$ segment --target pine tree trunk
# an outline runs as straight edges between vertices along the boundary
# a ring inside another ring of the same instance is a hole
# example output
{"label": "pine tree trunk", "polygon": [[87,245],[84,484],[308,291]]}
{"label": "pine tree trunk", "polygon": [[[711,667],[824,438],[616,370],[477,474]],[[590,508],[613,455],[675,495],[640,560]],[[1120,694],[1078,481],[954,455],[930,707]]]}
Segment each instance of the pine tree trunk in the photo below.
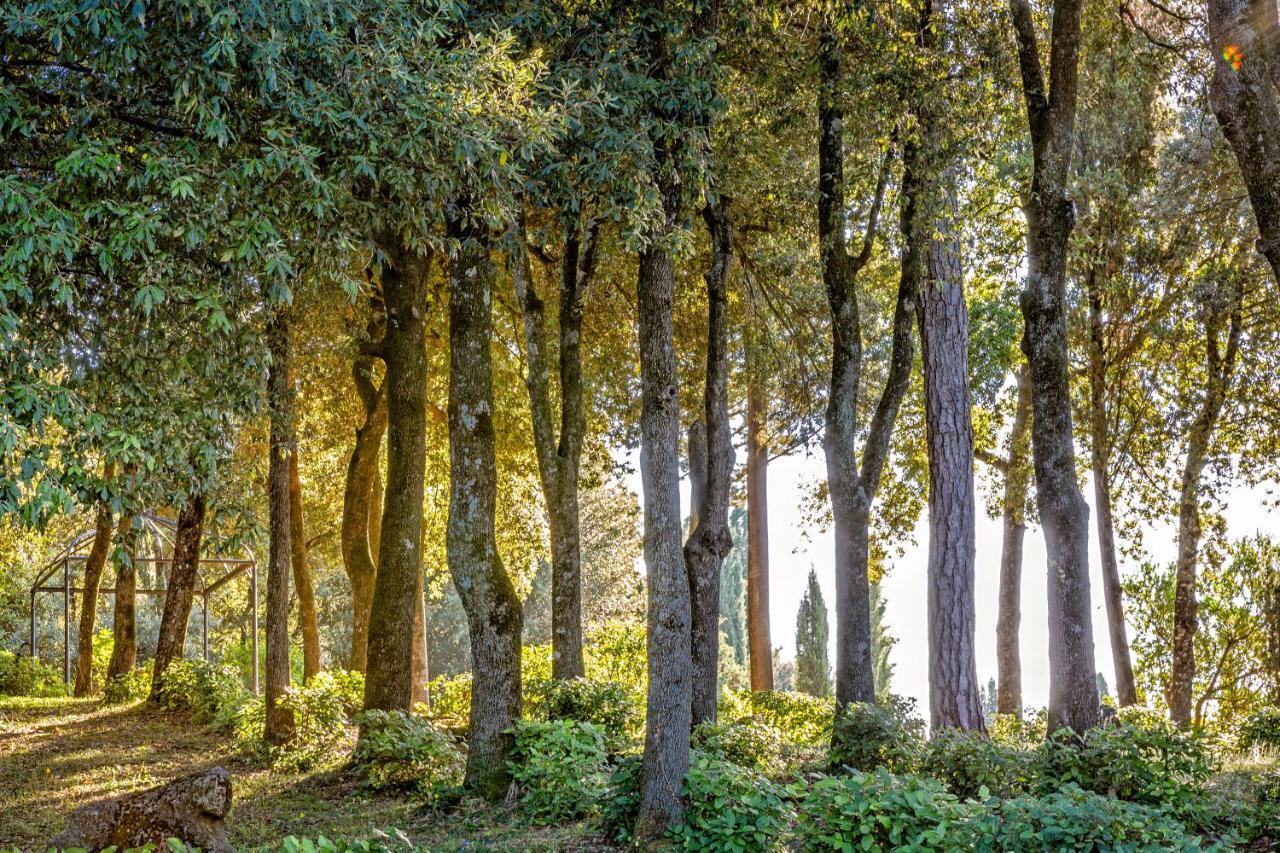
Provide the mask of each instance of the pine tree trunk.
{"label": "pine tree trunk", "polygon": [[291,551],[291,504],[289,488],[290,457],[295,453],[293,394],[289,379],[291,372],[291,332],[288,308],[278,307],[267,324],[266,337],[270,355],[267,396],[270,418],[269,462],[268,471],[269,552],[267,569],[265,635],[266,640],[265,715],[264,740],[269,744],[283,744],[292,737],[294,722],[292,713],[279,703],[291,685],[289,638]]}
{"label": "pine tree trunk", "polygon": [[[381,516],[381,484],[379,461],[383,435],[387,426],[386,382],[375,386],[373,378],[374,356],[362,352],[353,363],[352,375],[364,409],[364,421],[356,430],[355,444],[349,462],[346,476],[340,537],[344,567],[350,583],[352,596],[352,627],[349,669],[362,672],[366,670],[368,630],[377,571],[376,551],[379,543]],[[377,342],[385,331],[381,304],[374,306],[374,318],[369,324],[370,342]]]}
{"label": "pine tree trunk", "polygon": [[1026,528],[1025,513],[1030,470],[1027,461],[1030,437],[1029,422],[1031,411],[1030,381],[1028,369],[1023,364],[1016,373],[1017,391],[1014,419],[1010,437],[1010,447],[1004,470],[1005,481],[1003,498],[1002,539],[997,630],[998,713],[1022,718],[1024,703],[1022,689],[1019,638],[1021,615],[1021,584],[1023,549]]}
{"label": "pine tree trunk", "polygon": [[420,606],[422,521],[426,449],[426,290],[431,258],[402,247],[394,234],[381,242],[387,259],[382,269],[382,291],[386,309],[386,331],[379,348],[387,370],[383,383],[387,390],[387,483],[368,636],[364,701],[367,709],[410,711],[413,697],[413,645],[415,614]]}
{"label": "pine tree trunk", "polygon": [[314,587],[307,553],[304,510],[301,485],[298,467],[298,454],[296,450],[289,458],[290,535],[292,568],[298,606],[298,620],[303,642],[304,664],[304,681],[309,680],[321,671],[321,656]]}
{"label": "pine tree trunk", "polygon": [[[73,696],[84,697],[91,694],[93,686],[93,637],[96,620],[97,601],[102,576],[110,550],[113,524],[113,516],[110,506],[104,501],[99,504],[96,514],[94,540],[84,566],[84,584],[78,628],[78,639],[76,669]],[[104,480],[111,481],[114,477],[114,463],[107,462],[104,471]]]}
{"label": "pine tree trunk", "polygon": [[113,614],[113,648],[106,676],[107,680],[130,673],[134,668],[136,661],[136,568],[133,560],[137,534],[133,530],[134,516],[123,515],[117,529],[116,539],[119,549],[119,556],[116,562],[116,572]]}
{"label": "pine tree trunk", "polygon": [[1024,323],[1023,349],[1031,377],[1033,455],[1038,506],[1047,550],[1050,694],[1048,712],[1049,731],[1066,726],[1080,733],[1096,724],[1099,712],[1092,627],[1088,557],[1088,510],[1077,482],[1071,410],[1065,284],[1069,239],[1074,226],[1074,211],[1067,190],[1074,134],[1080,34],[1080,0],[1056,0],[1054,6],[1050,71],[1051,91],[1045,87],[1031,10],[1027,0],[1011,0],[1010,5],[1017,41],[1034,158],[1032,182],[1024,206],[1027,221],[1028,273],[1021,300]]}
{"label": "pine tree trunk", "polygon": [[197,493],[190,497],[178,515],[173,547],[173,552],[153,667],[150,697],[152,701],[157,700],[165,671],[174,660],[181,660],[184,656],[186,636],[199,572],[200,553],[206,506],[203,494]]}
{"label": "pine tree trunk", "polygon": [[747,408],[746,470],[748,515],[747,530],[747,627],[750,673],[750,686],[753,691],[774,690],[769,605],[769,571],[767,475],[769,453],[766,436],[766,393],[755,375],[749,379]]}
{"label": "pine tree trunk", "polygon": [[711,238],[713,253],[712,265],[705,275],[708,309],[704,406],[706,463],[700,467],[701,485],[697,517],[684,550],[691,591],[692,724],[715,720],[718,691],[720,631],[720,578],[722,562],[733,546],[728,519],[730,490],[734,456],[728,406],[728,278],[732,255],[732,225],[728,199],[719,199],[705,206],[703,213]]}
{"label": "pine tree trunk", "polygon": [[484,798],[495,801],[506,794],[511,776],[507,763],[514,742],[510,730],[520,716],[522,608],[519,597],[497,551],[495,537],[496,470],[491,355],[492,332],[491,297],[495,275],[487,230],[468,221],[473,212],[464,202],[450,215],[449,236],[460,243],[450,269],[450,333],[449,418],[451,491],[447,532],[447,553],[450,572],[468,617],[473,679],[466,784]]}

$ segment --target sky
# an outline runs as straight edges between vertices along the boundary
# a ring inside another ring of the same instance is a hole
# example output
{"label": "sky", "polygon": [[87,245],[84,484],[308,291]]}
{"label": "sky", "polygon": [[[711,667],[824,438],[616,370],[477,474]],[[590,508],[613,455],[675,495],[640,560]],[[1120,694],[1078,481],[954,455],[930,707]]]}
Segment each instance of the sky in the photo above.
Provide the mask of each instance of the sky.
{"label": "sky", "polygon": [[[829,609],[831,637],[829,647],[834,658],[834,545],[831,531],[816,528],[805,519],[801,504],[815,482],[825,478],[825,465],[820,451],[773,460],[769,468],[770,616],[773,646],[782,648],[782,659],[793,658],[795,621],[810,566],[814,567]],[[891,652],[893,693],[915,698],[922,716],[928,718],[928,653],[926,572],[928,541],[927,512],[923,514],[902,556],[894,556],[882,587],[886,602],[885,624],[897,642]],[[1024,703],[1031,708],[1043,707],[1048,701],[1048,659],[1045,548],[1039,527],[1029,527],[1025,538],[1022,587],[1021,655]],[[995,631],[1002,532],[1001,519],[987,517],[980,481],[976,533],[976,649],[978,678],[983,685],[996,675]],[[1263,532],[1280,538],[1280,514],[1270,503],[1264,487],[1232,489],[1227,504],[1228,537],[1234,539]],[[1115,681],[1106,622],[1099,554],[1091,516],[1090,541],[1090,571],[1096,665],[1113,690]],[[1165,524],[1142,526],[1143,542],[1150,561],[1171,563],[1176,555],[1176,518]],[[633,453],[625,483],[638,495],[642,494],[637,452]],[[688,478],[682,481],[682,511],[689,511]],[[1121,574],[1138,569],[1121,555]],[[1087,502],[1092,493],[1090,483],[1081,483]],[[988,474],[979,463],[978,478]]]}

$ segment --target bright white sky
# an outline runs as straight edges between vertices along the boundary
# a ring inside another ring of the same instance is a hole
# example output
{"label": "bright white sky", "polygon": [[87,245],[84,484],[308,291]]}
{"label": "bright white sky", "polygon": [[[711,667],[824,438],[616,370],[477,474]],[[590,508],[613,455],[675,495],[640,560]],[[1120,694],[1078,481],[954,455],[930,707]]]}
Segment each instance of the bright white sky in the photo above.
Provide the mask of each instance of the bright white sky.
{"label": "bright white sky", "polygon": [[[775,460],[769,468],[771,626],[773,645],[781,647],[784,660],[793,657],[795,617],[811,565],[815,569],[831,614],[831,649],[834,656],[834,594],[833,540],[830,530],[816,530],[803,519],[801,498],[826,471],[820,452]],[[891,652],[894,693],[916,698],[921,715],[928,719],[928,645],[925,577],[929,529],[923,513],[914,540],[902,557],[895,559],[882,587],[887,601],[886,625],[898,642]],[[1024,702],[1031,707],[1043,707],[1048,700],[1046,576],[1043,539],[1037,526],[1027,530],[1024,550],[1021,637]],[[976,627],[978,677],[983,685],[996,674],[995,630],[1002,529],[1000,519],[986,516],[979,485],[977,532]],[[1280,515],[1267,505],[1265,489],[1238,488],[1231,493],[1227,513],[1229,538],[1248,536],[1259,531],[1280,537]],[[1096,663],[1113,690],[1115,682],[1106,623],[1096,539],[1091,526],[1091,584]],[[1144,529],[1143,541],[1151,560],[1170,563],[1176,555],[1176,521]],[[639,495],[641,491],[637,451],[629,457],[633,472],[624,482]],[[682,510],[688,513],[688,480],[682,481]],[[980,463],[976,471],[980,478],[988,473]],[[1136,566],[1125,565],[1122,557],[1122,575]],[[1084,484],[1086,499],[1091,495],[1091,486]]]}

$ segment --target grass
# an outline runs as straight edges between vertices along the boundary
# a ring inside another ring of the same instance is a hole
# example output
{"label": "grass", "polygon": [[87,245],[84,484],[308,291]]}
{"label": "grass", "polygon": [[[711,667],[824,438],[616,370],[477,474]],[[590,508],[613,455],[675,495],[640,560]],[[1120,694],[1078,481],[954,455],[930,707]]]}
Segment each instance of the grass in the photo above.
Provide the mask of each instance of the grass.
{"label": "grass", "polygon": [[330,766],[302,773],[261,766],[237,751],[231,740],[192,722],[186,715],[167,713],[145,704],[114,706],[95,700],[0,697],[0,846],[43,851],[49,839],[62,830],[72,809],[117,794],[142,790],[183,775],[221,765],[233,775],[233,810],[227,824],[232,843],[244,850],[275,849],[286,836],[355,840],[382,837],[394,846],[439,851],[519,850],[525,852],[612,849],[592,838],[581,824],[531,829],[507,808],[467,799],[447,811],[435,811],[418,799],[373,793],[361,787],[345,767],[345,756],[337,755]]}

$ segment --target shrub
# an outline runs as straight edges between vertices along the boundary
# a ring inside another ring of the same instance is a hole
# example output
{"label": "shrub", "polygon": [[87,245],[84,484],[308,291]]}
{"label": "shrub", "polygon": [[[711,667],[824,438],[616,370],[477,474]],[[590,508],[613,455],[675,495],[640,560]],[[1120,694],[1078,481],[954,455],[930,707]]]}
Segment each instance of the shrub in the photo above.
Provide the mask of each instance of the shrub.
{"label": "shrub", "polygon": [[1238,735],[1238,744],[1241,750],[1261,750],[1280,751],[1280,708],[1265,708],[1248,716],[1241,725]]}
{"label": "shrub", "polygon": [[359,673],[342,673],[320,672],[300,688],[290,687],[280,699],[281,707],[293,713],[293,733],[288,743],[271,751],[271,757],[275,763],[294,768],[304,768],[323,763],[334,756],[338,749],[349,737],[348,725],[350,716],[356,712],[362,702],[363,678]]}
{"label": "shrub", "polygon": [[215,665],[202,661],[173,661],[163,673],[157,697],[160,704],[167,709],[189,711],[199,720],[220,729],[238,727],[238,715],[248,698],[237,668],[229,665]]}
{"label": "shrub", "polygon": [[599,815],[594,823],[596,831],[609,840],[623,845],[630,841],[638,813],[642,764],[640,755],[625,755],[618,760],[609,779],[601,803]]}
{"label": "shrub", "polygon": [[807,746],[825,745],[830,741],[834,714],[833,700],[790,691],[727,691],[722,698],[722,715],[728,719],[738,719],[749,716],[758,718],[782,732],[784,739],[791,744]]}
{"label": "shrub", "polygon": [[433,725],[423,717],[410,715],[400,711],[369,710],[355,717],[362,730],[354,758],[364,782],[374,789],[407,789],[421,793],[434,794],[461,783],[465,758],[459,743],[452,735]]}
{"label": "shrub", "polygon": [[576,678],[569,680],[549,679],[534,683],[530,692],[530,712],[536,719],[551,720],[573,720],[592,723],[605,733],[608,748],[618,752],[631,736],[637,736],[640,719],[634,698],[624,686],[615,682],[603,682]]}
{"label": "shrub", "polygon": [[1023,719],[1007,714],[996,714],[988,726],[988,736],[994,743],[1021,750],[1032,750],[1045,740],[1047,728],[1046,719],[1043,712],[1039,712],[1028,719]]}
{"label": "shrub", "polygon": [[128,673],[116,676],[108,680],[104,687],[104,700],[109,704],[124,704],[140,701],[147,698],[151,687],[153,667],[153,660],[148,660],[141,666]]}
{"label": "shrub", "polygon": [[472,674],[468,672],[451,677],[442,675],[428,682],[429,704],[414,711],[439,723],[456,732],[464,732],[468,729],[471,704]]}
{"label": "shrub", "polygon": [[922,749],[919,766],[920,774],[940,781],[952,793],[961,798],[985,798],[989,795],[1008,796],[1025,792],[1029,779],[1031,760],[1027,752],[997,743],[983,735],[946,728],[937,731]]}
{"label": "shrub", "polygon": [[604,735],[598,727],[591,723],[569,720],[554,720],[545,722],[521,721],[514,727],[515,743],[512,759],[508,765],[516,784],[521,790],[520,804],[522,812],[534,823],[549,824],[586,815],[595,811],[608,783],[608,774]]}
{"label": "shrub", "polygon": [[829,762],[833,768],[845,767],[865,772],[882,766],[892,772],[910,772],[918,761],[925,723],[914,715],[915,700],[892,697],[882,704],[866,703],[852,703],[844,707],[836,717]]}
{"label": "shrub", "polygon": [[684,848],[690,850],[742,851],[762,851],[770,849],[787,824],[790,810],[782,798],[780,789],[759,773],[714,756],[694,751],[683,789],[687,805],[683,823],[671,832]]}
{"label": "shrub", "polygon": [[991,799],[986,804],[986,811],[973,815],[965,832],[966,846],[979,851],[997,851],[1194,850],[1201,849],[1201,839],[1188,834],[1179,822],[1163,811],[1085,791],[1074,785],[1067,785],[1063,789],[1040,796],[1024,796],[1006,800]]}
{"label": "shrub", "polygon": [[17,656],[8,651],[0,650],[0,695],[39,697],[53,697],[66,695],[66,690],[62,680],[62,674],[59,669],[36,658],[28,656]]}
{"label": "shrub", "polygon": [[709,755],[723,759],[738,766],[768,773],[779,768],[781,763],[782,743],[782,732],[760,719],[752,717],[745,717],[732,722],[721,724],[705,722],[694,728],[692,740],[695,748]]}
{"label": "shrub", "polygon": [[881,768],[869,773],[856,772],[818,779],[802,796],[799,806],[798,832],[801,849],[811,851],[844,850],[950,850],[967,849],[964,832],[965,823],[977,809],[976,804],[964,804],[935,781],[912,776],[896,776]]}

